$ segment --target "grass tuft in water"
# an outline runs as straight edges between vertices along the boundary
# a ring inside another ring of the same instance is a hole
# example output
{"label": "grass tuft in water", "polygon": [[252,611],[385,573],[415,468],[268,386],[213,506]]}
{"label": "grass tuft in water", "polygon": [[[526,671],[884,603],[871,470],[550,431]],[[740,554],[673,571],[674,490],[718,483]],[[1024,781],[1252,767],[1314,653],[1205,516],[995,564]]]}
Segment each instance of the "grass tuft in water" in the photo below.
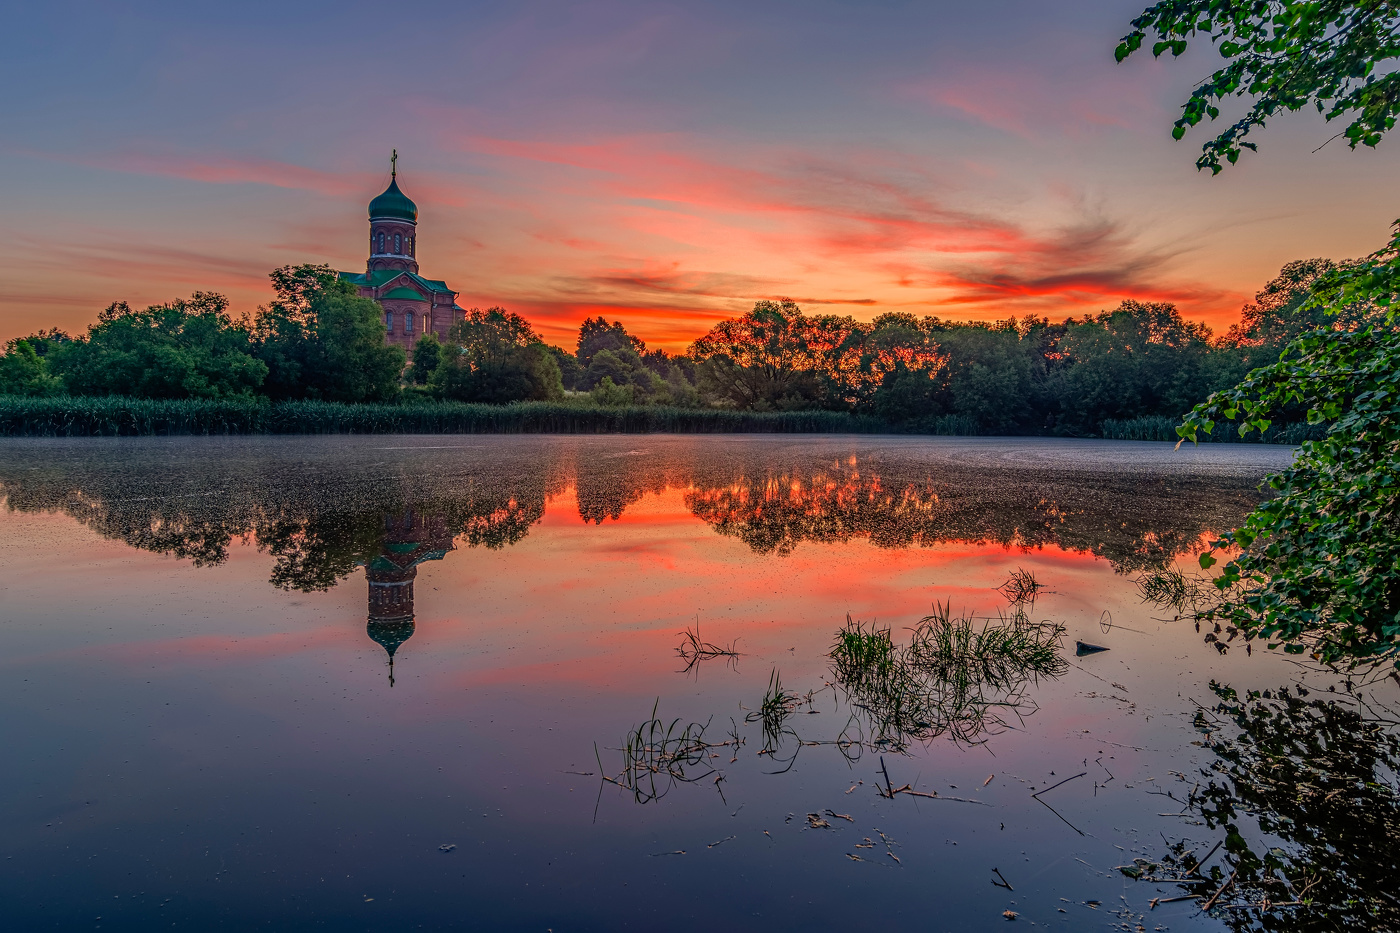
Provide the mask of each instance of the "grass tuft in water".
{"label": "grass tuft in water", "polygon": [[676,650],[678,656],[687,663],[682,672],[689,672],[696,668],[701,661],[722,657],[732,666],[740,656],[735,647],[738,641],[733,641],[724,646],[705,641],[700,636],[698,619],[694,629],[688,628],[681,633],[682,641]]}
{"label": "grass tuft in water", "polygon": [[1033,603],[1038,593],[1044,587],[1037,580],[1032,572],[1019,568],[1010,575],[1009,579],[997,589],[1012,605]]}
{"label": "grass tuft in water", "polygon": [[1049,622],[1032,622],[1019,604],[1010,615],[993,618],[955,617],[945,603],[913,627],[908,645],[895,645],[888,629],[847,619],[830,652],[834,676],[873,734],[875,746],[902,749],[914,740],[926,741],[945,733],[958,742],[975,743],[1008,726],[1010,717],[1022,718],[1036,709],[1025,688],[1042,677],[1060,676],[1068,667],[1060,652],[1064,626]]}
{"label": "grass tuft in water", "polygon": [[639,724],[625,737],[623,746],[615,750],[622,753],[622,770],[615,776],[609,777],[595,748],[603,781],[619,786],[632,793],[637,803],[645,803],[660,799],[677,783],[694,783],[714,776],[717,789],[722,776],[709,762],[712,749],[741,744],[742,740],[736,730],[731,739],[721,742],[709,742],[704,738],[711,722],[702,723],[692,722],[682,727],[680,717],[668,722],[657,717],[659,697],[648,719]]}
{"label": "grass tuft in water", "polygon": [[1175,567],[1144,573],[1137,578],[1137,586],[1142,600],[1157,606],[1173,608],[1180,615],[1197,606],[1208,593],[1206,581],[1196,574],[1188,575]]}
{"label": "grass tuft in water", "polygon": [[787,720],[801,705],[811,705],[812,693],[802,696],[788,692],[782,685],[779,671],[775,668],[771,671],[769,684],[762,699],[759,709],[749,712],[745,718],[745,722],[760,722],[765,745],[758,753],[772,755],[782,746],[785,737],[790,735],[795,737],[795,733],[785,725]]}

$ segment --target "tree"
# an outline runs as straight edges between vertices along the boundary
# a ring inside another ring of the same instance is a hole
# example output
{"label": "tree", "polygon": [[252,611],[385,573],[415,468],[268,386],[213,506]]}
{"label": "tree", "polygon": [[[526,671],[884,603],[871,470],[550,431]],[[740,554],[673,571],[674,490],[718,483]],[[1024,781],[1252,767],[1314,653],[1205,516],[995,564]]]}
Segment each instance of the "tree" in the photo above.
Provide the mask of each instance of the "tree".
{"label": "tree", "polygon": [[284,266],[269,273],[277,299],[258,311],[253,342],[258,356],[267,366],[266,393],[275,399],[312,398],[344,402],[382,401],[395,398],[406,358],[402,348],[386,344],[382,308],[374,299],[362,298],[327,265]]}
{"label": "tree", "polygon": [[442,345],[435,333],[424,333],[417,341],[414,348],[410,373],[413,383],[423,385],[427,383],[431,375],[439,365],[442,357]]}
{"label": "tree", "polygon": [[437,393],[456,400],[499,404],[524,400],[552,400],[564,397],[559,367],[555,359],[524,318],[495,306],[484,311],[473,309],[450,330],[441,362],[430,378],[429,385]]}
{"label": "tree", "polygon": [[975,418],[982,432],[994,434],[1013,433],[1030,420],[1031,366],[1013,323],[995,326],[973,325],[947,329],[939,335],[940,347],[948,360],[941,379],[945,386],[943,406],[953,413]]}
{"label": "tree", "polygon": [[49,372],[45,358],[39,355],[29,339],[15,339],[7,342],[5,354],[0,355],[0,395],[47,396],[61,394],[63,390],[62,380]]}
{"label": "tree", "polygon": [[1054,386],[1060,409],[1058,431],[1073,434],[1096,434],[1102,421],[1152,415],[1176,417],[1206,394],[1199,386],[1200,365],[1209,350],[1209,329],[1183,319],[1174,304],[1123,301],[1117,309],[1068,323],[1057,347],[1068,363],[1058,372]]}
{"label": "tree", "polygon": [[[1338,265],[1319,274],[1300,314],[1324,313],[1336,323],[1302,333],[1287,344],[1277,362],[1251,372],[1236,388],[1216,393],[1189,414],[1178,431],[1184,441],[1212,431],[1220,421],[1239,421],[1239,434],[1265,430],[1292,406],[1306,411],[1308,423],[1327,427],[1323,439],[1303,442],[1290,468],[1266,480],[1277,495],[1250,514],[1240,527],[1221,536],[1200,559],[1203,570],[1218,564],[1215,551],[1236,549],[1215,580],[1216,596],[1195,609],[1196,616],[1293,653],[1312,652],[1324,661],[1354,664],[1400,659],[1400,394],[1395,375],[1400,369],[1400,223],[1396,223],[1390,243],[1360,263]],[[1205,117],[1218,117],[1217,100],[1251,94],[1255,103],[1246,116],[1205,145],[1197,166],[1219,173],[1221,156],[1233,164],[1243,148],[1257,148],[1243,137],[1274,113],[1313,104],[1328,118],[1355,115],[1342,134],[1352,145],[1376,145],[1400,112],[1400,72],[1387,66],[1400,55],[1400,9],[1391,3],[1360,0],[1164,0],[1142,13],[1115,53],[1120,61],[1140,47],[1148,29],[1158,36],[1152,52],[1182,54],[1190,36],[1209,35],[1228,63],[1194,91],[1172,133],[1178,138]]]}
{"label": "tree", "polygon": [[69,392],[78,395],[128,395],[146,398],[216,398],[253,395],[267,375],[267,367],[252,355],[248,329],[232,321],[227,312],[228,298],[211,292],[195,292],[191,297],[137,311],[124,302],[115,302],[103,311],[85,337],[53,347],[46,356],[49,370],[62,378]]}
{"label": "tree", "polygon": [[586,319],[581,325],[578,339],[576,356],[579,363],[585,369],[590,365],[595,354],[603,350],[631,350],[639,354],[645,351],[645,343],[638,338],[629,334],[621,323],[615,321],[610,324],[601,316]]}
{"label": "tree", "polygon": [[579,361],[576,355],[554,345],[547,345],[546,349],[554,358],[556,363],[560,368],[562,385],[565,389],[574,390],[581,388],[580,384],[583,378],[585,370]]}
{"label": "tree", "polygon": [[1198,612],[1200,618],[1234,627],[1248,639],[1261,638],[1294,654],[1310,651],[1326,662],[1400,661],[1400,381],[1400,226],[1397,222],[1390,245],[1362,262],[1335,267],[1319,279],[1305,309],[1369,308],[1373,323],[1356,330],[1311,330],[1289,344],[1278,363],[1255,370],[1237,387],[1214,395],[1188,415],[1178,433],[1192,442],[1224,421],[1239,421],[1239,434],[1266,430],[1286,406],[1301,406],[1310,424],[1328,425],[1324,438],[1303,443],[1289,468],[1267,479],[1276,496],[1257,508],[1239,528],[1222,535],[1200,559],[1203,569],[1217,564],[1216,551],[1235,552],[1214,580],[1218,596]]}
{"label": "tree", "polygon": [[1194,88],[1171,132],[1176,140],[1207,117],[1213,121],[1220,116],[1220,105],[1233,96],[1253,98],[1247,114],[1204,145],[1196,167],[1221,172],[1221,158],[1235,164],[1243,148],[1257,149],[1246,137],[1275,114],[1312,105],[1329,121],[1343,116],[1352,120],[1341,132],[1353,149],[1360,144],[1374,147],[1394,125],[1400,109],[1400,73],[1384,65],[1400,57],[1400,7],[1388,0],[1162,0],[1132,21],[1133,30],[1119,43],[1114,56],[1120,62],[1139,49],[1150,31],[1153,35],[1152,55],[1182,55],[1192,38],[1207,37],[1227,63]]}
{"label": "tree", "polygon": [[1240,323],[1231,327],[1224,339],[1225,343],[1251,351],[1247,357],[1256,364],[1274,362],[1289,342],[1307,332],[1320,328],[1335,330],[1356,330],[1371,322],[1374,317],[1374,309],[1364,306],[1330,309],[1309,302],[1314,286],[1327,274],[1339,268],[1355,264],[1349,261],[1338,263],[1328,259],[1315,259],[1291,261],[1242,309]]}
{"label": "tree", "polygon": [[757,410],[819,408],[824,395],[819,358],[831,342],[821,322],[807,317],[793,301],[784,299],[777,301],[759,301],[745,317],[722,321],[692,344],[691,353],[699,368],[702,387],[737,407]]}

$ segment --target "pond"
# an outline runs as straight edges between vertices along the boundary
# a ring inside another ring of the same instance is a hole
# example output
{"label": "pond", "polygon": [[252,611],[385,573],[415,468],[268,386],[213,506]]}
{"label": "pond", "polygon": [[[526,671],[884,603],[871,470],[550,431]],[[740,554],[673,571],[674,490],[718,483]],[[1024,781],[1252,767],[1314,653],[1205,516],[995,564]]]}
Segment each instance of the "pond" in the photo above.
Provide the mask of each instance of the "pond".
{"label": "pond", "polygon": [[[1258,503],[1261,477],[1290,461],[1290,448],[1032,439],[676,436],[6,440],[0,450],[4,584],[1,598],[0,927],[65,929],[938,930],[1004,929],[1009,922],[1067,929],[1312,929],[1308,908],[1271,906],[1318,897],[1348,898],[1396,868],[1392,755],[1368,711],[1394,697],[1384,682],[1356,701],[1345,679],[1195,628],[1139,598],[1141,572],[1192,564],[1200,545]],[[1327,803],[1277,811],[1249,778],[1268,744],[1251,718],[1268,703],[1272,764],[1314,760],[1319,774],[1292,775]],[[1356,774],[1317,761],[1349,740],[1369,752]],[[1301,897],[1295,889],[1311,858],[1328,877]],[[1011,653],[988,662],[990,639],[1010,633]],[[1366,916],[1396,917],[1388,887]],[[1200,902],[1231,879],[1207,915]]]}

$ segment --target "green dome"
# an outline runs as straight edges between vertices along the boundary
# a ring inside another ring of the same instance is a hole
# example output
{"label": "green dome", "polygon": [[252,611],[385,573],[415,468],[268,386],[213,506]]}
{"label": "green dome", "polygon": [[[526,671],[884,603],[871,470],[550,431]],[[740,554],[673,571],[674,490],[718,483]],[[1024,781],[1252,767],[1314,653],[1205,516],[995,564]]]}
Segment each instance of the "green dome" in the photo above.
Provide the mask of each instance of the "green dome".
{"label": "green dome", "polygon": [[367,625],[367,633],[370,638],[382,646],[392,660],[398,647],[408,640],[414,634],[415,624],[412,618],[407,619],[389,620],[370,619]]}
{"label": "green dome", "polygon": [[416,223],[417,215],[416,205],[399,190],[395,177],[386,191],[372,200],[369,205],[369,220],[382,219],[394,219],[405,220]]}

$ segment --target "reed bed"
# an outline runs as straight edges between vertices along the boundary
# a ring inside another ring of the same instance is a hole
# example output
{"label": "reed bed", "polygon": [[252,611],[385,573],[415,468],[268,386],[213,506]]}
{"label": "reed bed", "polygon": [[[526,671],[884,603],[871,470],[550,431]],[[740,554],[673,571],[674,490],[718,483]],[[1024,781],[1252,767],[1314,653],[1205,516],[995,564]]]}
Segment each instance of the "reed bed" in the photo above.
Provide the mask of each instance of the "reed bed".
{"label": "reed bed", "polygon": [[[949,436],[975,436],[981,433],[976,419],[963,415],[942,415],[896,426],[870,416],[831,411],[749,412],[715,409],[686,409],[655,406],[591,407],[573,402],[527,402],[504,405],[415,400],[398,403],[351,404],[308,400],[275,402],[260,398],[174,400],[69,396],[42,398],[0,395],[0,436],[61,437],[180,435],[558,433],[563,434],[642,433],[900,433]],[[1177,420],[1166,416],[1103,421],[1100,434],[1108,439],[1175,441]],[[1326,428],[1320,425],[1292,424],[1270,427],[1262,441],[1289,445],[1324,436]],[[1242,439],[1232,429],[1200,437],[1208,442],[1261,441],[1258,433]]]}
{"label": "reed bed", "polygon": [[573,404],[530,402],[502,406],[448,402],[422,402],[402,404],[350,404],[316,401],[269,402],[261,399],[189,400],[150,400],[119,397],[73,397],[35,398],[0,396],[0,436],[63,437],[169,435],[550,433],[572,434],[635,433],[888,433],[889,425],[870,417],[830,411],[761,412],[656,407],[590,408]]}
{"label": "reed bed", "polygon": [[[1200,442],[1223,443],[1267,443],[1287,445],[1297,445],[1306,440],[1320,439],[1326,435],[1327,426],[1302,423],[1274,424],[1261,435],[1256,431],[1242,438],[1232,424],[1220,424],[1212,434],[1197,434]],[[1102,438],[1120,440],[1178,442],[1180,438],[1175,431],[1182,419],[1163,416],[1143,416],[1127,420],[1107,419],[1101,423],[1100,434]]]}

